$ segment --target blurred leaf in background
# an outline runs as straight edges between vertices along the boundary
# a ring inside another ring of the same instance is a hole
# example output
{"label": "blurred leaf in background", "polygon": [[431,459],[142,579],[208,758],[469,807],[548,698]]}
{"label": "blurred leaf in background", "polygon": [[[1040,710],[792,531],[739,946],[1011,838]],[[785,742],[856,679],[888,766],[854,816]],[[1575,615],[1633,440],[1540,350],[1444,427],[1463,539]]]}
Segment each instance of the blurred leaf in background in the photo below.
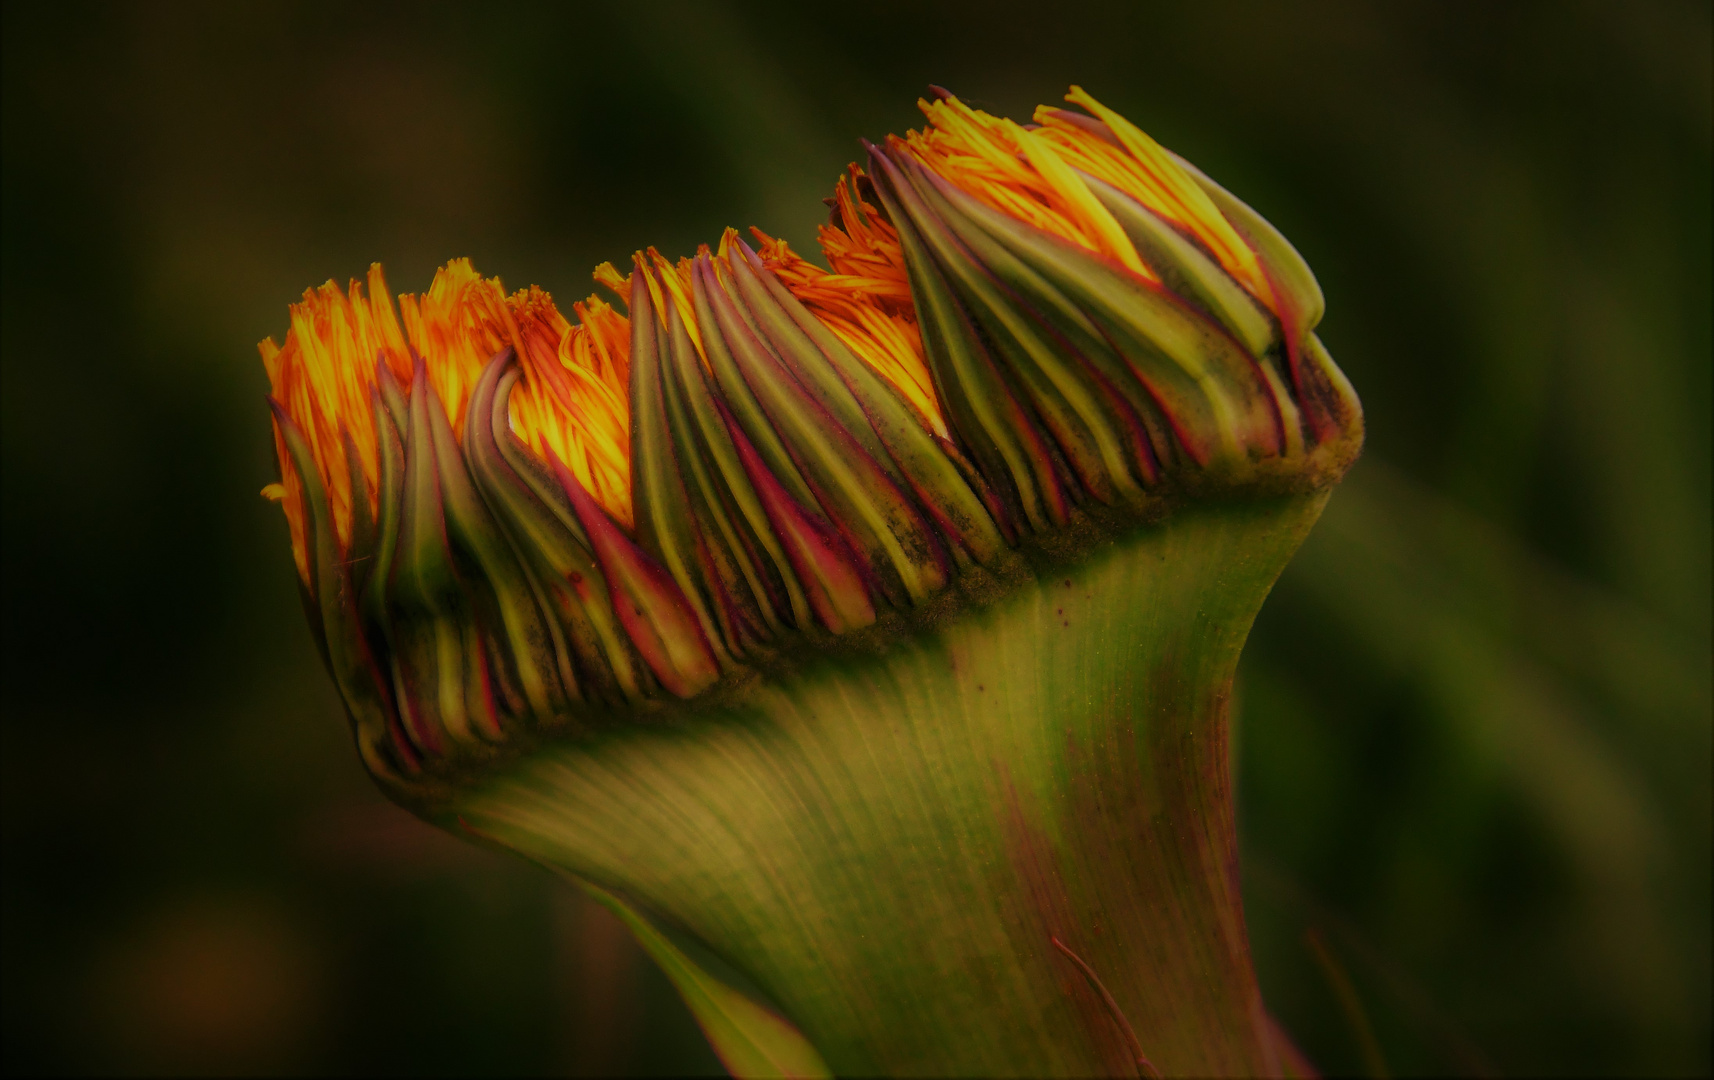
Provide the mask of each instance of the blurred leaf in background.
{"label": "blurred leaf in background", "polygon": [[685,1011],[608,914],[537,873],[440,836],[385,804],[363,776],[297,606],[283,524],[255,492],[274,475],[255,340],[284,329],[285,305],[309,285],[384,261],[395,289],[418,290],[447,257],[572,298],[589,292],[588,268],[647,244],[684,253],[728,225],[759,224],[810,252],[823,198],[862,137],[905,129],[928,82],[1017,118],[1079,81],[1255,205],[1302,249],[1330,296],[1323,336],[1366,400],[1370,446],[1262,614],[1240,677],[1239,779],[1249,915],[1267,1000],[1315,1061],[1332,1073],[1370,1068],[1339,983],[1348,983],[1388,1069],[1401,1072],[1707,1073],[1710,1063],[1710,192],[1710,7],[1705,3],[1231,3],[1192,4],[638,5],[7,4],[4,15],[0,388],[4,593],[0,996],[7,1071],[680,1072],[718,1069]]}

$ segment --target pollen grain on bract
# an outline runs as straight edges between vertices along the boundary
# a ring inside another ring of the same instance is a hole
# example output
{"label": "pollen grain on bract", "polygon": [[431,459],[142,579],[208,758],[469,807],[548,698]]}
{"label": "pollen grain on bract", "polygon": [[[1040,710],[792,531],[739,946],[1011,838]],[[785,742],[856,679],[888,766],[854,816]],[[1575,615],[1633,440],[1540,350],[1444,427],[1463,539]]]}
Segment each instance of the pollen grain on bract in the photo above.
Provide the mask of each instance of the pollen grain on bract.
{"label": "pollen grain on bract", "polygon": [[387,784],[428,786],[546,734],[581,732],[754,673],[790,650],[948,610],[948,587],[1067,546],[1064,537],[1158,519],[1189,500],[1325,488],[1352,461],[1362,437],[1356,397],[1313,333],[1324,302],[1298,253],[1254,211],[1076,86],[1063,107],[1039,107],[1030,125],[990,116],[945,93],[921,104],[928,126],[874,146],[836,182],[818,239],[826,270],[761,230],[732,231],[677,262],[646,248],[625,273],[605,263],[592,276],[602,291],[562,311],[536,286],[511,293],[461,258],[445,265],[423,293],[393,296],[379,264],[344,290],[329,281],[292,306],[284,345],[263,341],[282,477],[263,492],[282,503],[310,619],[353,717],[366,764]]}

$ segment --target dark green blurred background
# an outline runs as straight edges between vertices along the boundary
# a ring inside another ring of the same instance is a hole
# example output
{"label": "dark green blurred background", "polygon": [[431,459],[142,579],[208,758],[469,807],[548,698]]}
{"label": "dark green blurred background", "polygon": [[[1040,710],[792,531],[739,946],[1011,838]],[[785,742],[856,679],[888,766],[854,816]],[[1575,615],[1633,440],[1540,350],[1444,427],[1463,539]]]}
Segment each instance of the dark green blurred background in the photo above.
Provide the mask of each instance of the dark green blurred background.
{"label": "dark green blurred background", "polygon": [[[648,243],[682,254],[728,225],[759,224],[809,250],[824,196],[858,140],[915,125],[914,100],[931,81],[1016,118],[1078,81],[1250,201],[1298,244],[1330,298],[1322,335],[1366,401],[1369,448],[1263,613],[1241,675],[1238,765],[1249,916],[1269,1004],[1325,1070],[1366,1069],[1365,1022],[1393,1072],[1708,1072],[1710,1068],[1710,9],[1708,3],[1444,3],[908,4],[81,4],[6,4],[4,24],[3,460],[3,1022],[6,1071],[665,1072],[718,1069],[682,1006],[611,920],[535,871],[441,837],[385,804],[362,774],[298,607],[283,521],[256,491],[275,475],[255,341],[285,331],[286,307],[306,286],[385,262],[396,290],[417,291],[449,256],[569,300],[589,292],[588,268]],[[1367,1017],[1353,1023],[1336,989],[1345,980]]]}

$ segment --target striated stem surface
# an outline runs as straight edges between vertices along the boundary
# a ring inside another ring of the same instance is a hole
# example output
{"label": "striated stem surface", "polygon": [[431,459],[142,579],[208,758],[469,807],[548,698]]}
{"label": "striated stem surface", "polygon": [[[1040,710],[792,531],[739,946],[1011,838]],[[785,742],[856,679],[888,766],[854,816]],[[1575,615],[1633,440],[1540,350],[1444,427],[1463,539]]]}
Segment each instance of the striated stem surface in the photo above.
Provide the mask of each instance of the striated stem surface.
{"label": "striated stem surface", "polygon": [[773,1003],[838,1074],[1077,1075],[1278,1075],[1291,1052],[1278,1044],[1256,988],[1242,913],[1228,759],[1228,706],[1239,652],[1262,601],[1326,502],[1327,493],[1188,507],[1062,568],[1043,560],[1030,579],[984,607],[897,640],[874,656],[829,658],[761,677],[716,708],[674,714],[598,738],[543,746],[463,790],[433,817],[595,885],[745,996]]}

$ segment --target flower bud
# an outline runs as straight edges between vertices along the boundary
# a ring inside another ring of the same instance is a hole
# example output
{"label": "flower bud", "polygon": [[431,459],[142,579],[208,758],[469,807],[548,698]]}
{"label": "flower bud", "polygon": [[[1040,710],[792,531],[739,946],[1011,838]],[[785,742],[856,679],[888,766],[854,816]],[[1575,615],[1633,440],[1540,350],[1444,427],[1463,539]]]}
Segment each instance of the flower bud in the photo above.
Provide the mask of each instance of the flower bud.
{"label": "flower bud", "polygon": [[[378,265],[363,285],[306,291],[282,346],[262,342],[282,477],[264,493],[282,502],[311,627],[351,716],[363,762],[391,796],[422,814],[570,873],[623,917],[686,993],[727,1062],[766,1072],[887,1072],[1082,1074],[1119,1068],[1221,1075],[1273,1070],[1290,1049],[1259,1003],[1240,911],[1224,724],[1239,650],[1259,604],[1362,443],[1357,399],[1314,334],[1324,299],[1298,253],[1252,210],[1075,86],[1065,108],[1040,108],[1030,126],[988,116],[943,93],[921,104],[930,126],[876,146],[836,184],[819,268],[758,229],[673,263],[651,248],[593,274],[625,311],[592,295],[565,317],[539,288],[509,294],[462,259],[444,266],[423,295],[392,297]],[[678,950],[651,911],[791,1001],[804,1034]]]}
{"label": "flower bud", "polygon": [[675,265],[649,249],[625,277],[606,265],[595,275],[628,305],[628,316],[591,296],[568,322],[539,288],[510,295],[459,260],[442,269],[425,295],[391,298],[378,264],[363,287],[306,291],[282,349],[264,341],[283,475],[280,487],[310,618],[353,718],[365,763],[388,783],[422,786],[554,732],[589,732],[613,716],[745,678],[786,650],[875,626],[906,627],[952,582],[1094,514],[1158,517],[1179,500],[1223,492],[1308,490],[1345,467],[1361,439],[1357,401],[1312,332],[1323,306],[1318,286],[1294,250],[1254,212],[1076,87],[1066,99],[1090,112],[1043,107],[1028,127],[986,115],[945,94],[921,105],[932,126],[868,148],[868,164],[840,180],[821,240],[832,274],[758,231],[759,250],[733,233]]}

